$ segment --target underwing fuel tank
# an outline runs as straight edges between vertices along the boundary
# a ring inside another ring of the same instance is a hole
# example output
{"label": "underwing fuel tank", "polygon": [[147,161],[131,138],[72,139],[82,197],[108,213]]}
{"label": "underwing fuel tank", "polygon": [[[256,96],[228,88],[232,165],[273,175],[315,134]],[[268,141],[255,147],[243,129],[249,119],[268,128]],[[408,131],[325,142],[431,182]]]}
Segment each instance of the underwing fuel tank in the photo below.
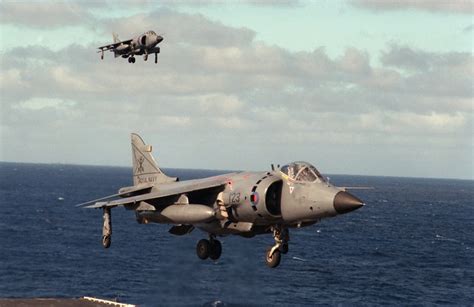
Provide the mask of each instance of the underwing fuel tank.
{"label": "underwing fuel tank", "polygon": [[215,217],[215,212],[213,208],[207,206],[195,204],[176,204],[167,207],[161,211],[137,211],[137,221],[140,223],[156,222],[157,223],[182,224],[192,224],[203,223],[207,222],[211,220]]}
{"label": "underwing fuel tank", "polygon": [[129,46],[127,45],[120,45],[116,47],[115,50],[120,53],[121,52],[129,48]]}

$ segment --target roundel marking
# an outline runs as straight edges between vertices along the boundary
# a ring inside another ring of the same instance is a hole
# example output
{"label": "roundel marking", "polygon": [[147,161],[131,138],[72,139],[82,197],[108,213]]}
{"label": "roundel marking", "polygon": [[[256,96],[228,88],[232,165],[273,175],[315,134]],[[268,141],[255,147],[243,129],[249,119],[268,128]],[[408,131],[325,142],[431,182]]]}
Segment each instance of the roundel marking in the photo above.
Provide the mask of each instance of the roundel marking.
{"label": "roundel marking", "polygon": [[259,196],[258,192],[255,191],[251,193],[250,197],[250,201],[252,205],[253,206],[257,205],[259,200]]}

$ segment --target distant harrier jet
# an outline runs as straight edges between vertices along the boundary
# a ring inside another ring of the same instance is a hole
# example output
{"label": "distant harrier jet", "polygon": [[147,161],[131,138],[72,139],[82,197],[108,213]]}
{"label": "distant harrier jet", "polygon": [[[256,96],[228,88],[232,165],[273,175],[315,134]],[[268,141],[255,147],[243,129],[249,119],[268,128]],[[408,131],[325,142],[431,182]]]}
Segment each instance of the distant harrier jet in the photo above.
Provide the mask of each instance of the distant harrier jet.
{"label": "distant harrier jet", "polygon": [[107,45],[99,47],[97,48],[99,49],[98,53],[101,53],[101,59],[105,58],[104,57],[104,51],[111,50],[109,51],[114,52],[114,57],[119,57],[128,58],[128,63],[135,63],[135,55],[143,55],[144,61],[147,61],[148,55],[154,53],[155,55],[155,63],[157,63],[158,55],[160,52],[160,47],[156,46],[163,40],[163,36],[158,35],[153,31],[147,31],[147,32],[135,38],[122,41],[120,41],[117,34],[113,34],[114,43]]}

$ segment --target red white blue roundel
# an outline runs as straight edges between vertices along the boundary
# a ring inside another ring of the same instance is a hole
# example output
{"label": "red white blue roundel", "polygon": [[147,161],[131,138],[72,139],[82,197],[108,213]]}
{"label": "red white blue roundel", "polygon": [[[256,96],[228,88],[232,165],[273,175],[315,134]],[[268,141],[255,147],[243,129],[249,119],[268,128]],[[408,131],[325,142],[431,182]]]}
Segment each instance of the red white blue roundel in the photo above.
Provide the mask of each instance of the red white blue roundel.
{"label": "red white blue roundel", "polygon": [[253,206],[257,205],[257,204],[259,200],[259,196],[258,192],[254,191],[256,192],[252,192],[250,196],[250,201]]}

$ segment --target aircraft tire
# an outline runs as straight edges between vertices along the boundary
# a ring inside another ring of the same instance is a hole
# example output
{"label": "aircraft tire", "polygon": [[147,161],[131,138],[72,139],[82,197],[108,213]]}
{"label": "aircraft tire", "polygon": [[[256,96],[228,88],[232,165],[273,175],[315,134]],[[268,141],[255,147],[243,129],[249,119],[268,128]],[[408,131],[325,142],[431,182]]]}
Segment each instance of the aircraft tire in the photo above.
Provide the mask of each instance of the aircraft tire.
{"label": "aircraft tire", "polygon": [[270,256],[270,252],[272,248],[271,247],[267,249],[266,256],[266,263],[268,267],[273,268],[277,267],[280,263],[281,259],[281,253],[279,250],[275,250],[272,256]]}
{"label": "aircraft tire", "polygon": [[282,244],[280,248],[280,252],[283,254],[287,254],[289,250],[289,248],[288,243],[283,243],[285,244]]}
{"label": "aircraft tire", "polygon": [[209,258],[213,260],[215,260],[219,259],[222,253],[222,246],[219,240],[212,240],[210,246],[211,247],[210,249]]}
{"label": "aircraft tire", "polygon": [[111,236],[109,235],[105,236],[103,236],[102,239],[102,244],[104,248],[109,248],[111,245]]}
{"label": "aircraft tire", "polygon": [[129,63],[131,63],[131,59],[133,58],[129,57],[128,60]]}
{"label": "aircraft tire", "polygon": [[135,63],[135,58],[133,56],[131,59],[131,63]]}
{"label": "aircraft tire", "polygon": [[196,251],[199,258],[203,260],[207,259],[209,257],[211,249],[211,245],[208,239],[201,239],[198,243],[196,247]]}

